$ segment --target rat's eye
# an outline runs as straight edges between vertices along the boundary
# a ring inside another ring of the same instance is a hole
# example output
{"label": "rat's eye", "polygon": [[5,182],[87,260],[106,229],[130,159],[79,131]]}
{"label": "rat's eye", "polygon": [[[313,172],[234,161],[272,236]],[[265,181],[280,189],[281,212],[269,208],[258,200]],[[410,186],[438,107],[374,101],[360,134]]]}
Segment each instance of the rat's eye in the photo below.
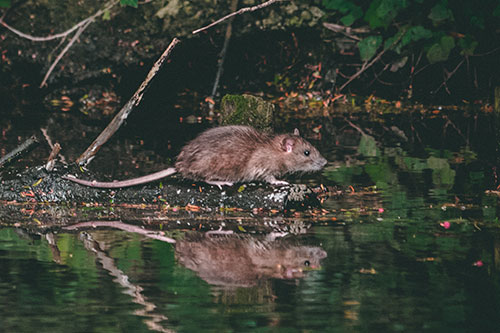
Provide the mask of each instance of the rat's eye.
{"label": "rat's eye", "polygon": [[310,151],[309,150],[305,150],[304,153],[305,156],[309,156],[310,155]]}
{"label": "rat's eye", "polygon": [[310,266],[310,262],[307,260],[304,262],[304,266],[309,267]]}

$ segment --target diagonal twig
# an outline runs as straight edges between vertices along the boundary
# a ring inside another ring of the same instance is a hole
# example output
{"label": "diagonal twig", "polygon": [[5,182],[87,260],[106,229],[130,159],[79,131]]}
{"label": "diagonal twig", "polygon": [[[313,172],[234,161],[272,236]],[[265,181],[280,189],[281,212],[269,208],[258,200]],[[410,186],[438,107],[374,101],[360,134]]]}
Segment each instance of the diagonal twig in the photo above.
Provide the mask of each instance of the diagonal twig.
{"label": "diagonal twig", "polygon": [[95,13],[89,17],[81,21],[69,29],[61,33],[56,34],[43,37],[33,36],[29,34],[24,33],[14,28],[9,25],[0,17],[0,24],[15,34],[23,38],[36,42],[42,42],[65,37],[72,33],[74,31],[80,28],[85,25],[90,21],[92,21],[97,17],[101,15],[106,11],[116,5],[120,1],[116,0],[110,2],[103,8],[99,10]]}
{"label": "diagonal twig", "polygon": [[375,56],[370,62],[366,61],[363,64],[360,70],[350,77],[347,82],[346,82],[339,88],[339,92],[343,90],[350,83],[357,78],[365,71],[369,68],[376,62],[380,59],[385,52],[391,49],[399,42],[405,33],[407,31],[402,31],[399,36],[391,45],[391,46],[386,49],[384,49]]}
{"label": "diagonal twig", "polygon": [[242,8],[237,11],[236,11],[225,16],[206,26],[193,31],[192,34],[196,34],[200,32],[208,29],[234,16],[242,14],[246,12],[252,12],[271,5],[277,2],[284,2],[288,0],[270,0],[268,1],[255,6]]}
{"label": "diagonal twig", "polygon": [[127,118],[135,106],[137,106],[141,101],[144,93],[150,82],[160,69],[164,62],[168,57],[173,49],[181,40],[174,38],[167,48],[153,66],[147,76],[138,89],[130,99],[115,116],[109,124],[86,150],[76,161],[80,165],[87,165],[99,150],[103,144],[107,142],[112,135],[116,132]]}
{"label": "diagonal twig", "polygon": [[58,55],[54,61],[51,65],[40,85],[39,87],[41,88],[47,85],[47,81],[50,75],[56,66],[62,58],[71,47],[81,34],[88,26],[93,21],[88,21],[82,26],[81,26],[68,43]]}

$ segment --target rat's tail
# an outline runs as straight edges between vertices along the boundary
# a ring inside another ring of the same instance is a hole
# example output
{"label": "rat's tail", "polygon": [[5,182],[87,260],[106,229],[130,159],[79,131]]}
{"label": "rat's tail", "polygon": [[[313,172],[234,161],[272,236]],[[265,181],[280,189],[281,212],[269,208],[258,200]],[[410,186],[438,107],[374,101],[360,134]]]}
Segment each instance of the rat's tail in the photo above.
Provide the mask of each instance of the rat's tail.
{"label": "rat's tail", "polygon": [[91,187],[102,188],[117,188],[133,186],[147,183],[159,180],[163,178],[171,175],[177,172],[176,168],[168,168],[157,172],[143,176],[127,180],[108,182],[91,181],[79,179],[71,175],[67,175],[61,177],[79,184]]}

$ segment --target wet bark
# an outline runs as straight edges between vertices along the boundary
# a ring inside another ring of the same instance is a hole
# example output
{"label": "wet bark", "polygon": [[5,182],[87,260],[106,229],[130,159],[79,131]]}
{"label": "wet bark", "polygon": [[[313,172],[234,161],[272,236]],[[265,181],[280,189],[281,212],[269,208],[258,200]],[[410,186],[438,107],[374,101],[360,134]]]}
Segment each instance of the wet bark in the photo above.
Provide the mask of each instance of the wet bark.
{"label": "wet bark", "polygon": [[265,184],[253,183],[237,185],[230,187],[224,186],[222,190],[217,187],[203,183],[195,183],[174,177],[167,178],[161,182],[121,189],[100,189],[83,186],[60,177],[68,173],[75,174],[81,178],[96,179],[97,177],[88,173],[83,174],[78,168],[67,167],[62,165],[57,165],[52,172],[47,172],[43,166],[29,168],[20,173],[13,171],[4,173],[0,179],[0,200],[5,202],[20,203],[83,204],[96,204],[106,206],[130,204],[146,204],[172,207],[177,206],[181,207],[190,206],[208,210],[217,210],[222,207],[249,210],[257,209],[282,210],[293,208],[301,208],[317,205],[317,200],[313,192],[304,185],[272,186]]}

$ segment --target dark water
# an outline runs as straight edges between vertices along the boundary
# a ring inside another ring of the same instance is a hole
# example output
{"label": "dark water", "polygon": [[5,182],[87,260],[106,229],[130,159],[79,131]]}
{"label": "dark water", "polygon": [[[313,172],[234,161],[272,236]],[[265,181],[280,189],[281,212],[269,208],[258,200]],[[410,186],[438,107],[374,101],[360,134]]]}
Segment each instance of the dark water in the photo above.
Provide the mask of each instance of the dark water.
{"label": "dark water", "polygon": [[[306,234],[285,236],[284,242],[259,239],[247,235],[234,241],[210,243],[203,236],[174,245],[118,230],[90,230],[73,234],[57,230],[51,243],[45,234],[36,235],[14,228],[0,228],[0,296],[1,330],[7,332],[140,332],[144,331],[209,332],[494,332],[500,331],[500,237],[496,196],[484,194],[492,172],[488,163],[478,163],[478,157],[466,150],[430,149],[416,157],[398,148],[380,148],[376,157],[342,160],[345,152],[338,152],[339,160],[329,164],[323,175],[324,181],[355,188],[355,193],[325,200],[322,206],[329,211],[322,219],[302,218],[300,222],[310,226]],[[314,258],[309,258],[303,274],[286,271],[297,257],[303,264],[302,251],[311,251],[322,267],[315,267]],[[246,255],[260,244],[266,244],[266,253],[252,252],[253,267]],[[320,259],[323,249],[328,257]]]}

